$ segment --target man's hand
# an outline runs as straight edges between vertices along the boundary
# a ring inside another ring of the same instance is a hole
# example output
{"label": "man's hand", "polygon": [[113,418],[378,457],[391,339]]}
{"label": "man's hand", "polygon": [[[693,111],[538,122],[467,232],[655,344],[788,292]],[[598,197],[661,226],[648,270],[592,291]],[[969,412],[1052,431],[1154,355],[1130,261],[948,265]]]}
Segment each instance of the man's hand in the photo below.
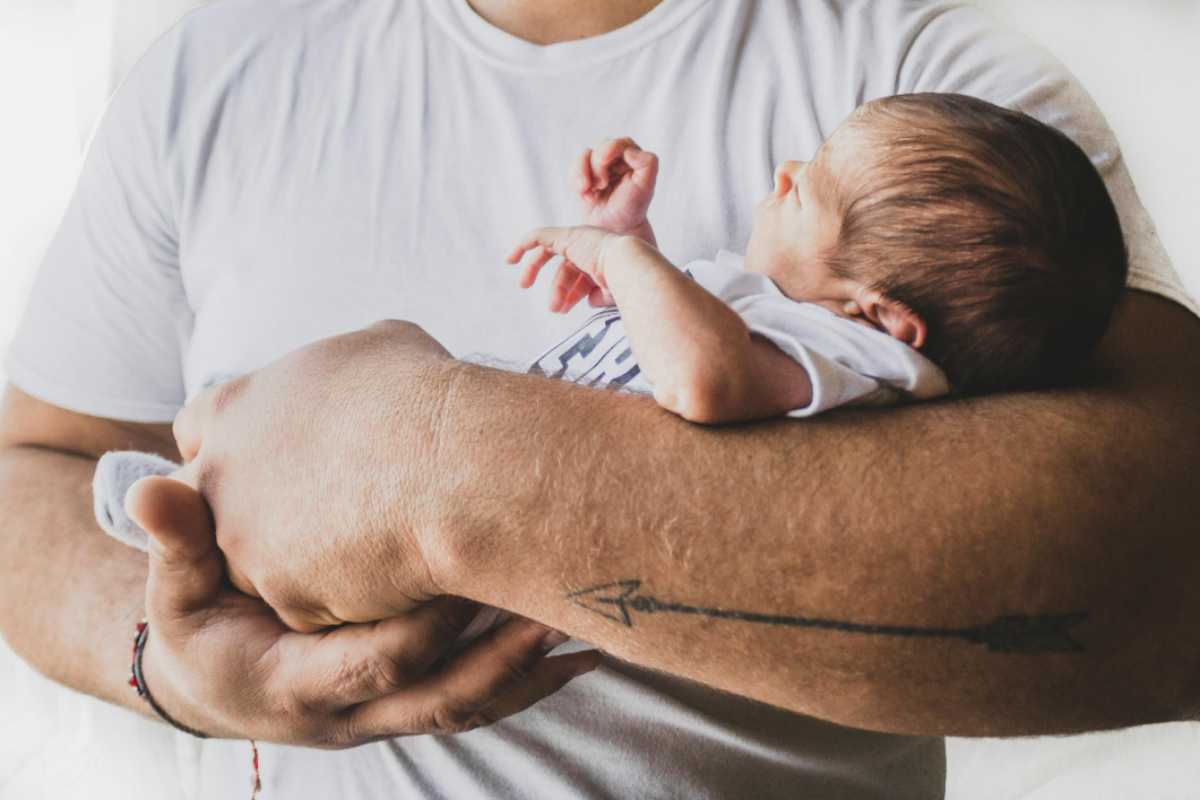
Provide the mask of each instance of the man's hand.
{"label": "man's hand", "polygon": [[[440,521],[431,518],[430,471],[435,458],[437,407],[448,391],[457,362],[418,327],[394,321],[310,345],[257,372],[208,390],[187,406],[176,419],[175,434],[185,467],[173,476],[202,492],[212,509],[219,546],[225,554],[235,586],[262,597],[290,628],[304,632],[342,623],[388,619],[442,594],[427,562],[426,544]],[[399,415],[430,420],[430,425],[400,424]]]}
{"label": "man's hand", "polygon": [[636,235],[655,245],[654,237],[647,218],[647,212],[654,194],[658,170],[658,159],[655,154],[641,149],[631,138],[608,139],[596,148],[585,150],[573,165],[571,177],[572,187],[579,195],[585,206],[587,224],[608,229],[617,233]]}
{"label": "man's hand", "polygon": [[228,587],[203,498],[188,486],[168,478],[147,478],[135,485],[126,501],[130,514],[152,535],[145,603],[151,631],[143,658],[144,675],[156,701],[179,722],[212,735],[338,748],[400,735],[454,733],[472,729],[521,711],[599,663],[595,650],[544,659],[543,655],[565,637],[529,620],[514,620],[437,667],[478,607],[471,602],[445,596],[384,622],[343,626],[321,635],[290,632],[265,604]]}
{"label": "man's hand", "polygon": [[534,256],[523,268],[520,280],[521,288],[531,288],[541,269],[557,255],[563,258],[554,279],[549,306],[551,312],[566,313],[585,297],[595,297],[597,292],[602,292],[608,304],[613,304],[606,276],[606,269],[618,244],[626,237],[595,226],[577,226],[573,227],[544,227],[529,232],[507,257],[506,262],[517,265],[528,251],[534,251]]}

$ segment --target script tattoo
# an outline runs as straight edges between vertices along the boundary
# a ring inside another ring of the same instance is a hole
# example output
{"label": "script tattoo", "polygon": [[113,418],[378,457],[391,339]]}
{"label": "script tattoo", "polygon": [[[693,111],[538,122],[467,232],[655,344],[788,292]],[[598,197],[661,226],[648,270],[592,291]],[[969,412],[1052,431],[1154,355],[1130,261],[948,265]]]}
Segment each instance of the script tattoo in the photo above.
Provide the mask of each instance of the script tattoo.
{"label": "script tattoo", "polygon": [[712,618],[770,625],[830,630],[854,634],[923,638],[948,638],[985,646],[992,653],[1035,654],[1081,652],[1084,647],[1070,635],[1070,630],[1088,616],[1086,611],[1078,611],[1060,614],[1027,615],[1023,614],[1003,615],[989,623],[968,628],[930,627],[863,623],[821,618],[772,614],[724,608],[696,606],[667,600],[640,593],[641,580],[626,579],[567,593],[566,598],[589,611],[629,627],[633,627],[635,613],[651,614],[660,613],[699,615]]}

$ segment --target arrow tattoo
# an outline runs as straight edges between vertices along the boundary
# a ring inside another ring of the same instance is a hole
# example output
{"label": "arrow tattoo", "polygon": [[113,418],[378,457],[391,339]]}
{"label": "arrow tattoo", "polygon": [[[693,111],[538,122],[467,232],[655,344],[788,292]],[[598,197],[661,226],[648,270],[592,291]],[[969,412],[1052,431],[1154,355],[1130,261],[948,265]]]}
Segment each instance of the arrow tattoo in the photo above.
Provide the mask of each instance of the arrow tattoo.
{"label": "arrow tattoo", "polygon": [[701,607],[665,600],[639,593],[641,580],[627,579],[604,584],[569,593],[565,596],[578,606],[628,627],[633,627],[633,613],[653,614],[658,613],[689,614],[736,621],[782,626],[831,630],[847,633],[904,637],[957,639],[985,646],[990,652],[1024,654],[1080,652],[1085,649],[1070,634],[1070,630],[1088,616],[1086,611],[1031,616],[1022,614],[1000,616],[988,624],[964,628],[948,628],[858,623],[838,620],[762,613],[724,608]]}

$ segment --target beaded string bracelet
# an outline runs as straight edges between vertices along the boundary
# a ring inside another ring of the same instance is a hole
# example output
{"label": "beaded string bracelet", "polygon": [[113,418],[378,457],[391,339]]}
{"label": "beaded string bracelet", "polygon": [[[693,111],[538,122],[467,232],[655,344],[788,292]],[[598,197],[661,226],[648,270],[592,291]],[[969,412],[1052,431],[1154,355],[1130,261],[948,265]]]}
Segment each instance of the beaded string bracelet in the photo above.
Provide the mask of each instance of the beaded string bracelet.
{"label": "beaded string bracelet", "polygon": [[[206,734],[194,729],[175,720],[157,703],[146,684],[142,668],[142,659],[149,632],[149,623],[144,619],[136,625],[136,634],[132,649],[132,664],[129,684],[162,720],[178,730],[201,739],[211,738]],[[258,748],[255,741],[250,740],[252,755],[252,789],[251,800],[254,800],[261,789],[261,779]]]}
{"label": "beaded string bracelet", "polygon": [[142,669],[142,658],[149,633],[148,621],[144,620],[137,624],[137,633],[133,646],[132,675],[129,681],[129,685],[136,689],[138,696],[145,700],[148,704],[161,719],[176,729],[201,739],[210,738],[207,734],[191,728],[173,719],[156,701],[146,685]]}

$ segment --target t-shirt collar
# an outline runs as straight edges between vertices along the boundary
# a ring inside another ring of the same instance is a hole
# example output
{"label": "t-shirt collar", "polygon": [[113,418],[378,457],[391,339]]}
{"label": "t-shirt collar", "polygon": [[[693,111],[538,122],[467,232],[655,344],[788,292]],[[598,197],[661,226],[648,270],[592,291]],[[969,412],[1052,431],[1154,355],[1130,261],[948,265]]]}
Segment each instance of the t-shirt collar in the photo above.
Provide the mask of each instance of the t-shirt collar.
{"label": "t-shirt collar", "polygon": [[516,37],[490,24],[477,14],[467,0],[425,0],[426,7],[454,39],[466,49],[498,65],[534,71],[555,71],[586,66],[619,57],[670,31],[692,14],[713,0],[663,0],[643,16],[620,28],[597,36],[549,45],[538,45]]}

